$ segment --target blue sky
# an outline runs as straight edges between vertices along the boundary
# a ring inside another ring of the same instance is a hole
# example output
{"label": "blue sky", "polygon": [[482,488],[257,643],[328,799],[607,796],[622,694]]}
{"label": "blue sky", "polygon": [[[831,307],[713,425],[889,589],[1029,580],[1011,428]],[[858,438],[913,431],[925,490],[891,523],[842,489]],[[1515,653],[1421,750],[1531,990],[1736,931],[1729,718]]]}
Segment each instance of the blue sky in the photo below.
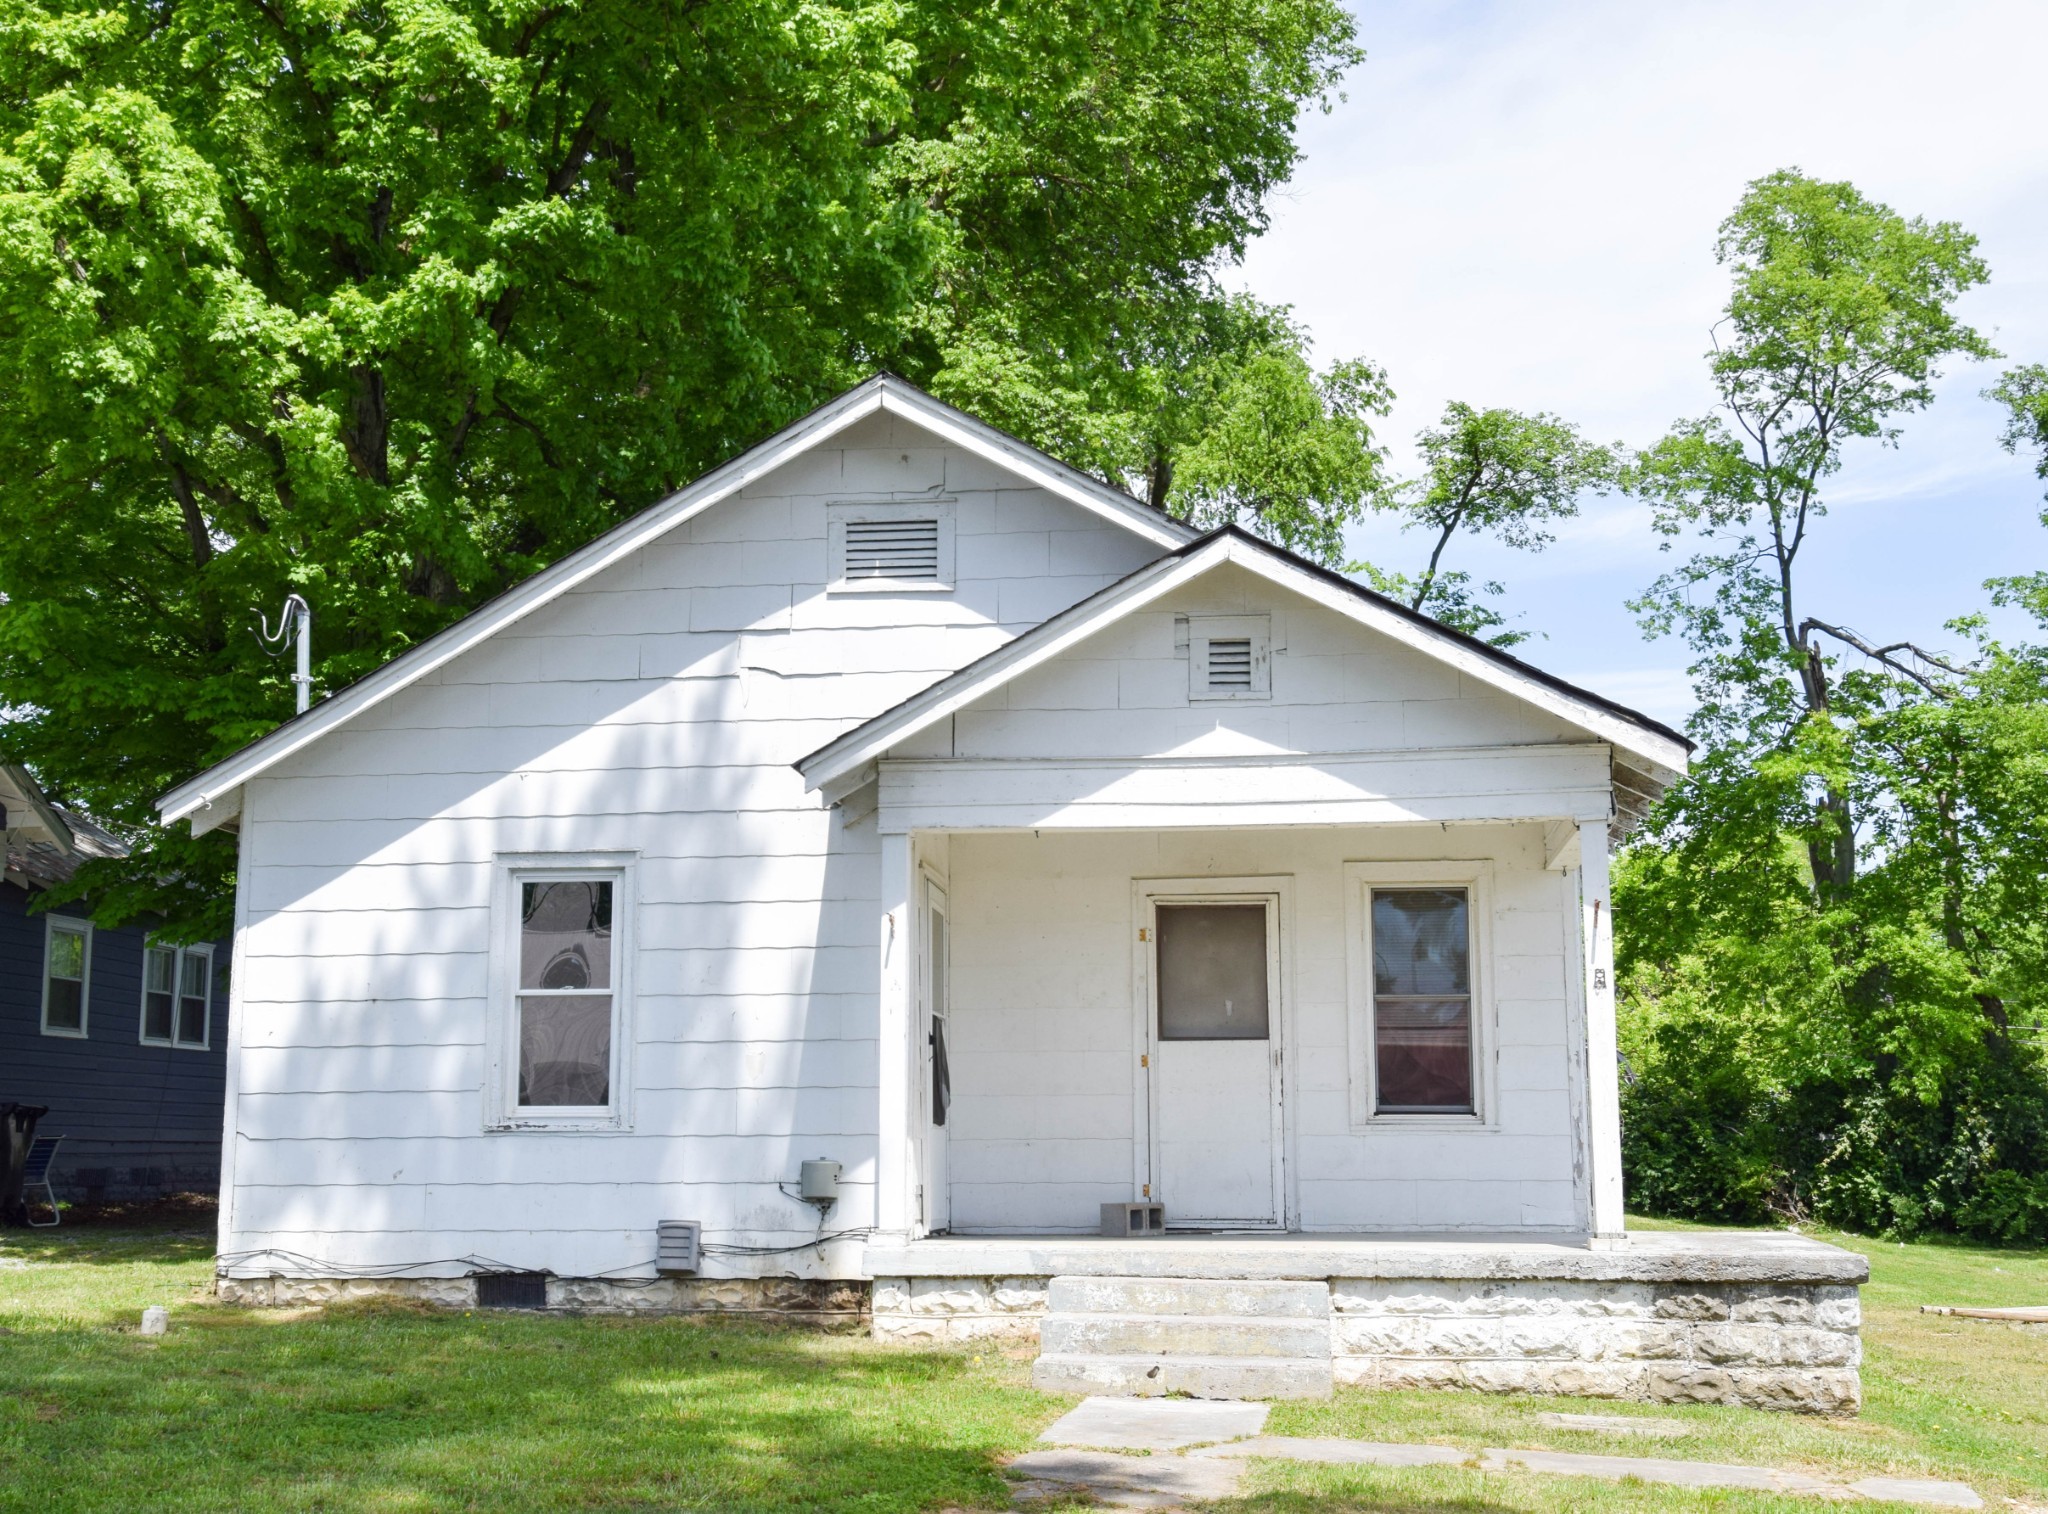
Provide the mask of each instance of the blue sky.
{"label": "blue sky", "polygon": [[[1291,304],[1315,334],[1320,359],[1367,355],[1387,365],[1400,397],[1386,435],[1403,467],[1412,436],[1451,400],[1554,411],[1601,439],[1647,444],[1675,418],[1711,407],[1703,353],[1728,287],[1711,254],[1716,227],[1750,180],[1781,166],[1846,180],[1905,213],[1958,221],[1978,235],[1993,281],[1966,298],[1965,314],[2014,360],[2048,361],[2048,116],[2038,70],[2048,51],[2048,3],[1821,0],[1557,0],[1553,3],[1412,0],[1356,5],[1368,61],[1347,80],[1345,100],[1303,126],[1304,162],[1238,277],[1261,297]],[[1835,481],[1805,566],[1804,611],[1884,639],[1944,640],[1943,621],[1983,605],[1983,578],[2048,567],[2041,481],[1996,445],[2000,412],[1977,396],[2004,365],[1953,365],[1932,409],[1908,420],[1896,450],[1860,443]],[[1543,635],[1518,650],[1540,664],[1668,720],[1690,711],[1680,643],[1644,641],[1624,605],[1668,563],[1638,506],[1594,500],[1541,557],[1462,546],[1456,566],[1505,581],[1522,625]],[[1389,567],[1414,568],[1428,550],[1422,539],[1375,520],[1355,534],[1355,551]]]}

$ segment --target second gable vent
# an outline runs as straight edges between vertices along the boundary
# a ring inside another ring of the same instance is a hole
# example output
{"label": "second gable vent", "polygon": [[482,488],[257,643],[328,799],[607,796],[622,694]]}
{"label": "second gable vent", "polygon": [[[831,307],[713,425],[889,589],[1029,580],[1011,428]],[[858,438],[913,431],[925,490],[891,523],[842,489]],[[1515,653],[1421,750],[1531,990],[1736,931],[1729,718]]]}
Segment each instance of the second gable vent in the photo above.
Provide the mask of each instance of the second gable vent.
{"label": "second gable vent", "polygon": [[935,519],[848,521],[845,526],[844,577],[849,580],[878,579],[935,581],[939,579],[939,522]]}
{"label": "second gable vent", "polygon": [[1211,689],[1250,691],[1253,687],[1253,669],[1252,644],[1250,638],[1212,638],[1206,642],[1206,683]]}

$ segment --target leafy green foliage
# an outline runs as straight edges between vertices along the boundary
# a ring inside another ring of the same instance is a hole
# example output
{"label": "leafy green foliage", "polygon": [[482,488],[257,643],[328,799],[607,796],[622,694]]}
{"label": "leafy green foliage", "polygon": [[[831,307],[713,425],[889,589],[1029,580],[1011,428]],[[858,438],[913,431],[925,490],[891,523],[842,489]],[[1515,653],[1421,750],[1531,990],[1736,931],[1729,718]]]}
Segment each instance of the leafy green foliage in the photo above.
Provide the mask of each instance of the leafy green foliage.
{"label": "leafy green foliage", "polygon": [[[2048,1080],[2040,1043],[2048,903],[2048,747],[2048,648],[1993,643],[1974,618],[1951,625],[1972,647],[1967,661],[1867,639],[1800,613],[1795,570],[1825,509],[1821,488],[1849,438],[1889,439],[1899,415],[1927,403],[1939,360],[1991,352],[1948,308],[1985,271],[1961,229],[1903,218],[1843,185],[1780,174],[1757,182],[1722,230],[1721,255],[1735,273],[1724,341],[1712,358],[1723,414],[1682,424],[1640,458],[1634,476],[1668,537],[1699,530],[1708,544],[1637,602],[1648,630],[1683,631],[1695,655],[1697,760],[1617,871],[1615,911],[1625,1050],[1635,1076],[1625,1095],[1625,1154],[1635,1204],[1718,1221],[1792,1214],[1877,1234],[1956,1229],[1988,1240],[2048,1239],[2031,1186],[2048,1161]],[[2026,585],[2006,584],[1995,596],[2029,605]],[[1846,665],[1820,637],[1859,654]]]}
{"label": "leafy green foliage", "polygon": [[1392,490],[1388,502],[1408,517],[1403,529],[1422,529],[1435,537],[1426,567],[1412,576],[1360,562],[1348,570],[1365,575],[1374,588],[1459,630],[1506,648],[1528,639],[1528,632],[1507,628],[1506,619],[1490,601],[1505,592],[1498,581],[1475,585],[1468,573],[1443,568],[1444,552],[1459,532],[1492,536],[1511,548],[1538,552],[1554,542],[1553,523],[1577,514],[1581,495],[1615,486],[1621,477],[1623,449],[1590,443],[1571,425],[1548,413],[1527,414],[1500,408],[1481,410],[1456,400],[1448,404],[1439,424],[1418,434],[1423,475]]}
{"label": "leafy green foliage", "polygon": [[[979,8],[863,0],[654,3],[434,0],[403,7],[200,2],[163,11],[89,0],[10,0],[0,11],[0,640],[1,745],[57,794],[144,839],[132,863],[82,872],[103,920],[158,909],[195,935],[221,931],[233,841],[149,831],[150,798],[269,729],[291,711],[289,684],[249,633],[293,589],[316,607],[317,686],[331,692],[868,373],[888,366],[1111,478],[1140,477],[1152,461],[1162,376],[1188,366],[1228,307],[1214,276],[1263,225],[1265,197],[1293,169],[1295,120],[1357,58],[1348,17],[1330,0],[1070,0]],[[1347,465],[1308,458],[1287,501],[1254,518],[1313,546],[1319,499]],[[1253,424],[1260,394],[1295,403],[1289,384],[1256,377],[1224,386],[1232,427]],[[1327,414],[1370,403],[1371,381],[1342,371],[1313,380]],[[1196,468],[1215,498],[1251,499],[1220,457]],[[1285,362],[1285,340],[1248,366]],[[1172,441],[1204,432],[1183,415]]]}

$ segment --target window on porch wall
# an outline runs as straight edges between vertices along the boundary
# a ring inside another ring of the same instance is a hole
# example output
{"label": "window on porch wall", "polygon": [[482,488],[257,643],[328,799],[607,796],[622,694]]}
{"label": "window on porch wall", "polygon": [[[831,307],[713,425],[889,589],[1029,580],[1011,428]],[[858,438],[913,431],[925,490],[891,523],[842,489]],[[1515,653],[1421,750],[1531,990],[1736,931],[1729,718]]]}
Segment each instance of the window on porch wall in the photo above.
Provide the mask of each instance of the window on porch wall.
{"label": "window on porch wall", "polygon": [[1470,944],[1468,896],[1462,888],[1374,890],[1372,897],[1373,1006],[1376,1104],[1379,1113],[1464,1113],[1473,1110]]}

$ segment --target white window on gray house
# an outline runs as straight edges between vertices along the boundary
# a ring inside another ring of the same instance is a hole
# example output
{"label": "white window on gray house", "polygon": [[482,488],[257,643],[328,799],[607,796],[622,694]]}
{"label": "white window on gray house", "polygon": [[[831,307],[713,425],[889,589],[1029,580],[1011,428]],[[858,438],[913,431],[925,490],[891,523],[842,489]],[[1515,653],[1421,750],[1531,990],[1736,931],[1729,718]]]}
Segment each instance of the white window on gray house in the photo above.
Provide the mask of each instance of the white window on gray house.
{"label": "white window on gray house", "polygon": [[1461,888],[1389,888],[1371,892],[1372,1004],[1375,1102],[1378,1113],[1466,1113],[1474,1111],[1470,912],[1467,891]]}
{"label": "white window on gray house", "polygon": [[53,915],[46,918],[41,1030],[47,1035],[85,1038],[88,1032],[88,991],[90,967],[91,925],[87,921]]}
{"label": "white window on gray house", "polygon": [[1195,616],[1188,620],[1187,644],[1190,668],[1189,698],[1194,701],[1259,700],[1271,698],[1272,637],[1270,616],[1259,615],[1240,616]]}
{"label": "white window on gray house", "polygon": [[203,1051],[209,1047],[213,978],[213,953],[210,945],[178,947],[152,944],[145,949],[141,1042]]}
{"label": "white window on gray house", "polygon": [[923,592],[952,589],[955,563],[953,501],[945,500],[838,502],[827,506],[830,587],[833,592]]}
{"label": "white window on gray house", "polygon": [[535,1111],[604,1110],[613,1103],[616,1017],[617,877],[602,875],[556,876],[521,875],[517,881],[519,905],[516,998],[516,1107]]}

